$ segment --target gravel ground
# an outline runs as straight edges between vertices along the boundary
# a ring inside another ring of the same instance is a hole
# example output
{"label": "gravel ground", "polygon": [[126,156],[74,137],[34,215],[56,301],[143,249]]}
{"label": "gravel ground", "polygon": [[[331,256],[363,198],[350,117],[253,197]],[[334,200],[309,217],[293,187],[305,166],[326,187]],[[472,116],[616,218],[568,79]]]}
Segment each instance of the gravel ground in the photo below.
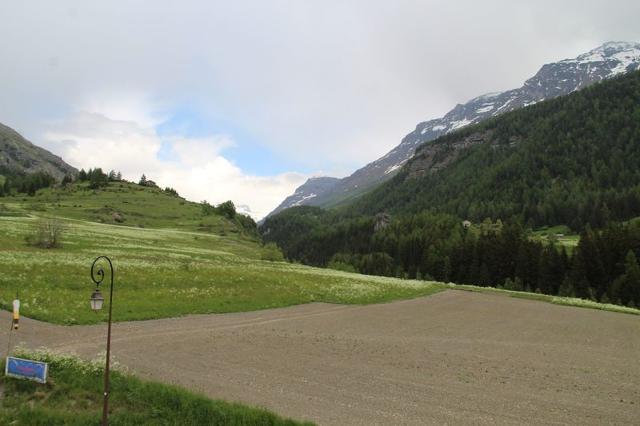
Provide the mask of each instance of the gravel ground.
{"label": "gravel ground", "polygon": [[[181,318],[115,324],[112,348],[114,359],[141,377],[177,384],[213,397],[265,407],[282,415],[329,425],[422,424],[571,424],[579,425],[640,424],[640,316],[562,306],[502,296],[452,290],[413,300],[366,306],[315,304],[247,313],[190,316]],[[23,318],[13,341],[34,348],[42,346],[92,359],[104,349],[106,326],[56,326]],[[7,326],[0,331],[0,350],[6,350]],[[1,312],[0,323],[9,324],[9,313]]]}

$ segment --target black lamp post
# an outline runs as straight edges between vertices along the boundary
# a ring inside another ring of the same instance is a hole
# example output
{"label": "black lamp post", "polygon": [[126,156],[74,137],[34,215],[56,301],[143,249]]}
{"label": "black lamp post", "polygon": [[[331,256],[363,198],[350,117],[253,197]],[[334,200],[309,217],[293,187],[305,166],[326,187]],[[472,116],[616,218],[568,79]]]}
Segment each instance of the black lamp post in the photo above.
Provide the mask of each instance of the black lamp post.
{"label": "black lamp post", "polygon": [[108,326],[107,341],[106,364],[104,378],[104,395],[102,425],[108,426],[108,402],[110,387],[109,377],[110,357],[111,323],[112,325],[112,306],[113,294],[114,272],[112,262],[107,256],[99,256],[94,261],[91,267],[91,279],[97,285],[90,298],[91,309],[95,311],[102,310],[104,299],[100,290],[100,284],[104,281],[105,273],[103,268],[98,262],[101,260],[107,260],[110,270],[110,286],[109,305]]}

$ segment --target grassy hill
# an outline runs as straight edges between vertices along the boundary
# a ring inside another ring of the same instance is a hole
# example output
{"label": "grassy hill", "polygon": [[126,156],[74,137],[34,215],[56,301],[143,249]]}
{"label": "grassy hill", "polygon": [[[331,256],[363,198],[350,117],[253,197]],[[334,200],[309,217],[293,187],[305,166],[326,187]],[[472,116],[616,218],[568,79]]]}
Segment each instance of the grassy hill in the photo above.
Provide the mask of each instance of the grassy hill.
{"label": "grassy hill", "polygon": [[66,218],[132,227],[169,228],[209,232],[217,234],[232,233],[242,233],[242,226],[237,222],[216,214],[204,215],[201,205],[170,194],[156,187],[149,187],[124,181],[120,182],[109,182],[107,187],[92,190],[87,182],[48,188],[39,190],[35,196],[19,196],[0,198],[0,204],[4,204],[7,209],[27,214],[52,215]]}

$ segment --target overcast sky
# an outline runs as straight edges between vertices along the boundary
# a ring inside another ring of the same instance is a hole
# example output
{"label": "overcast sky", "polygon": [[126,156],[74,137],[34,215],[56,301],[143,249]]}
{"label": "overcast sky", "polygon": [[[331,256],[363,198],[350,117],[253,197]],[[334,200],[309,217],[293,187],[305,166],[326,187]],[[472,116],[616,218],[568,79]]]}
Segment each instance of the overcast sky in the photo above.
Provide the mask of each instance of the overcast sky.
{"label": "overcast sky", "polygon": [[240,205],[249,205],[255,218],[264,216],[309,176],[323,174],[343,176],[388,152],[420,121],[441,116],[457,104],[484,93],[518,87],[545,63],[576,56],[607,41],[640,41],[640,1],[404,1],[400,0],[238,1],[19,1],[0,2],[0,121],[79,168],[98,167],[121,170],[126,178],[137,180],[142,173],[164,186],[172,186],[189,199],[217,203],[230,199]]}

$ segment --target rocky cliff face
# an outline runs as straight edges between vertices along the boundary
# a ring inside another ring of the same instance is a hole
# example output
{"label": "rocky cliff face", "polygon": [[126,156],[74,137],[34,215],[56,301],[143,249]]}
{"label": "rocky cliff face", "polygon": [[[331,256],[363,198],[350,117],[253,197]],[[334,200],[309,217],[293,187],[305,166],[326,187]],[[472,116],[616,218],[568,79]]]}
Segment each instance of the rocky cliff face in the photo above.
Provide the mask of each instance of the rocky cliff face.
{"label": "rocky cliff face", "polygon": [[66,174],[76,174],[77,170],[63,161],[60,157],[56,156],[50,152],[31,143],[14,130],[4,125],[0,124],[0,167],[12,172],[25,173],[45,172],[60,181]]}
{"label": "rocky cliff face", "polygon": [[443,117],[423,122],[417,125],[415,130],[404,137],[399,145],[381,158],[356,171],[351,175],[324,187],[324,191],[314,187],[313,197],[304,185],[298,188],[293,196],[286,199],[272,214],[294,205],[330,206],[352,198],[390,178],[411,158],[419,145],[466,126],[512,110],[534,104],[543,100],[565,95],[599,81],[632,71],[640,69],[640,43],[610,42],[575,58],[544,65],[533,77],[526,81],[522,87],[499,93],[491,93],[477,97],[464,104],[457,105]]}

